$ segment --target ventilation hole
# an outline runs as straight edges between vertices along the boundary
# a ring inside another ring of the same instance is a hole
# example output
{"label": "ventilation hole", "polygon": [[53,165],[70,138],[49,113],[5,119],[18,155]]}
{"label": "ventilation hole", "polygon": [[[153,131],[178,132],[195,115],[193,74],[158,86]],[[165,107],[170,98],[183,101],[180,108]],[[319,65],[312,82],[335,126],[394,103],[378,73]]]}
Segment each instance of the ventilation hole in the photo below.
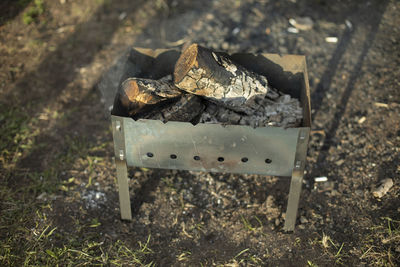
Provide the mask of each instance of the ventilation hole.
{"label": "ventilation hole", "polygon": [[152,156],[153,158],[154,154],[150,152],[149,151],[146,155],[151,158]]}
{"label": "ventilation hole", "polygon": [[244,157],[240,160],[245,163],[246,162],[248,162],[248,158],[246,157]]}
{"label": "ventilation hole", "polygon": [[265,161],[265,163],[269,164],[272,163],[272,160],[267,158]]}
{"label": "ventilation hole", "polygon": [[177,157],[177,155],[173,154],[171,154],[170,157],[172,159],[176,159]]}
{"label": "ventilation hole", "polygon": [[200,160],[200,157],[198,156],[194,156],[194,160],[196,160],[196,161]]}
{"label": "ventilation hole", "polygon": [[225,161],[224,160],[224,158],[222,157],[218,157],[218,161],[221,162]]}

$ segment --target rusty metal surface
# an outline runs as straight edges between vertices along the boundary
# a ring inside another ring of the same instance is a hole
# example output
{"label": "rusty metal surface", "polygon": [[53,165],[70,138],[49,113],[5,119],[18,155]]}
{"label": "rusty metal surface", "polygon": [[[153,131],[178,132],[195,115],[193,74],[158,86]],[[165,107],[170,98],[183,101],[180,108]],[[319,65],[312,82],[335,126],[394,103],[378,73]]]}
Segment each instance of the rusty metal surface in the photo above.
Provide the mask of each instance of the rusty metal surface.
{"label": "rusty metal surface", "polygon": [[215,124],[199,124],[195,126],[189,123],[175,122],[169,122],[165,124],[159,121],[149,120],[141,120],[135,121],[130,118],[113,116],[114,126],[118,120],[124,128],[126,158],[128,166],[203,171],[260,174],[284,176],[291,176],[294,164],[298,135],[301,128],[293,128],[285,129],[274,127],[253,128],[245,126],[230,125],[225,127]]}

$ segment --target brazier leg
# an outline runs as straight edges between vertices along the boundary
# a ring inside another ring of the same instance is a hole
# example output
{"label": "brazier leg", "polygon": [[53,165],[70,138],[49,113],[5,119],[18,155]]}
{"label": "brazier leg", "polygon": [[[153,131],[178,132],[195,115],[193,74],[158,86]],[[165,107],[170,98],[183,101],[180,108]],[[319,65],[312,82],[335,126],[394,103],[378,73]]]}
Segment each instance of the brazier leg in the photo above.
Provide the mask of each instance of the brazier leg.
{"label": "brazier leg", "polygon": [[117,177],[118,181],[119,200],[120,204],[121,219],[126,220],[132,220],[131,207],[130,197],[129,192],[129,185],[128,180],[127,165],[125,160],[116,160]]}
{"label": "brazier leg", "polygon": [[305,164],[307,152],[307,147],[309,136],[309,128],[302,128],[299,132],[293,171],[292,170],[292,175],[289,194],[286,214],[284,227],[284,231],[294,231],[301,192],[304,173]]}
{"label": "brazier leg", "polygon": [[297,172],[294,172],[292,176],[291,181],[287,207],[284,227],[284,231],[294,231],[299,203],[302,185],[303,175]]}

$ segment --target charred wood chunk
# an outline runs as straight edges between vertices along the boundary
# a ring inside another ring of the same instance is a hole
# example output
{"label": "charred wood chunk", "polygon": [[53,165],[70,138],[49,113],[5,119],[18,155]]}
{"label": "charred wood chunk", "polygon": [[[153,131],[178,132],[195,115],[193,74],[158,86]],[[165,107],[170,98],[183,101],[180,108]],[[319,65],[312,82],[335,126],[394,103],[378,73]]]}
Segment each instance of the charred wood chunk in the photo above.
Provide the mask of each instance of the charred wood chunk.
{"label": "charred wood chunk", "polygon": [[160,110],[156,109],[149,114],[143,118],[150,119],[160,120],[164,122],[172,121],[189,122],[197,123],[198,119],[196,120],[202,113],[204,109],[204,105],[201,98],[195,95],[183,94],[178,101],[171,105],[167,106]]}
{"label": "charred wood chunk", "polygon": [[205,123],[219,123],[229,125],[248,125],[254,128],[258,127],[273,126],[288,128],[289,127],[297,127],[301,125],[302,115],[302,109],[298,100],[290,97],[289,95],[283,95],[276,100],[275,102],[270,100],[264,100],[262,107],[252,114],[239,113],[221,106],[216,105],[212,103],[207,104],[207,106],[200,118],[200,122]]}
{"label": "charred wood chunk", "polygon": [[134,117],[151,111],[156,106],[162,106],[178,101],[182,93],[182,92],[171,83],[165,80],[155,80],[135,78],[129,78],[122,83],[118,90],[114,105],[119,109],[115,113],[121,113],[116,115]]}
{"label": "charred wood chunk", "polygon": [[296,127],[300,126],[303,116],[303,112],[302,108],[298,99],[290,97],[290,95],[281,95],[277,100],[273,102],[267,99],[264,102],[263,107],[264,105],[263,113],[265,117],[268,117],[268,121],[266,125],[273,126],[286,127],[284,128],[292,127]]}
{"label": "charred wood chunk", "polygon": [[174,82],[177,87],[189,93],[203,96],[212,101],[235,111],[251,114],[259,108],[260,104],[265,97],[272,99],[278,99],[279,95],[274,89],[269,88],[267,79],[263,76],[252,72],[239,65],[231,60],[228,55],[221,53],[217,53],[193,43],[182,53],[175,66],[174,75]]}
{"label": "charred wood chunk", "polygon": [[200,118],[200,122],[205,123],[220,123],[228,125],[232,125],[239,124],[240,120],[244,116],[232,110],[225,108],[221,106],[218,106],[212,103],[208,103],[208,104],[201,117]]}

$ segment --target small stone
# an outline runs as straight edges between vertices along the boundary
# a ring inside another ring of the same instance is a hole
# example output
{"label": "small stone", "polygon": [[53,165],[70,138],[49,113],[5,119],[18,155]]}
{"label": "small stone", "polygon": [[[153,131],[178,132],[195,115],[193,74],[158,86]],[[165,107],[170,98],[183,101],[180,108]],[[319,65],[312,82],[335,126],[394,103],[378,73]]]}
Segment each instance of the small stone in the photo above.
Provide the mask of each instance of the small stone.
{"label": "small stone", "polygon": [[323,192],[328,191],[330,191],[334,189],[335,183],[332,181],[326,181],[328,182],[324,182],[320,184],[318,188],[319,188],[319,190]]}
{"label": "small stone", "polygon": [[394,184],[392,179],[390,178],[389,178],[381,181],[381,185],[376,189],[373,192],[374,197],[378,198],[382,198],[390,189],[393,185]]}
{"label": "small stone", "polygon": [[206,14],[205,18],[208,20],[212,20],[216,17],[211,13],[207,13],[209,14]]}
{"label": "small stone", "polygon": [[233,29],[232,32],[233,35],[237,35],[240,31],[240,28],[237,27]]}
{"label": "small stone", "polygon": [[359,189],[357,189],[356,191],[355,189],[355,194],[361,197],[362,195],[363,197],[363,191]]}
{"label": "small stone", "polygon": [[352,30],[353,29],[353,25],[352,24],[349,20],[345,20],[345,24],[348,29]]}
{"label": "small stone", "polygon": [[359,124],[361,124],[365,122],[366,118],[364,115],[363,117],[361,117],[358,121]]}
{"label": "small stone", "polygon": [[40,200],[46,200],[47,193],[45,192],[42,193],[35,199]]}
{"label": "small stone", "polygon": [[275,226],[279,226],[280,222],[279,218],[276,218],[275,221]]}
{"label": "small stone", "polygon": [[120,15],[118,17],[118,18],[121,22],[123,20],[127,17],[127,13],[125,12],[124,12],[120,13]]}
{"label": "small stone", "polygon": [[227,42],[223,42],[222,45],[222,49],[224,50],[228,50],[229,48],[229,43]]}
{"label": "small stone", "polygon": [[334,197],[332,196],[339,196],[340,195],[338,191],[334,189],[332,191],[331,189],[330,196]]}
{"label": "small stone", "polygon": [[301,225],[302,224],[308,223],[308,219],[306,217],[302,216],[300,218]]}
{"label": "small stone", "polygon": [[346,161],[344,159],[341,159],[337,161],[336,162],[335,164],[338,166],[340,166]]}
{"label": "small stone", "polygon": [[289,19],[289,23],[293,26],[300,30],[307,31],[307,30],[311,30],[313,26],[314,22],[313,21],[310,17],[299,17],[301,18],[293,19],[294,18]]}

